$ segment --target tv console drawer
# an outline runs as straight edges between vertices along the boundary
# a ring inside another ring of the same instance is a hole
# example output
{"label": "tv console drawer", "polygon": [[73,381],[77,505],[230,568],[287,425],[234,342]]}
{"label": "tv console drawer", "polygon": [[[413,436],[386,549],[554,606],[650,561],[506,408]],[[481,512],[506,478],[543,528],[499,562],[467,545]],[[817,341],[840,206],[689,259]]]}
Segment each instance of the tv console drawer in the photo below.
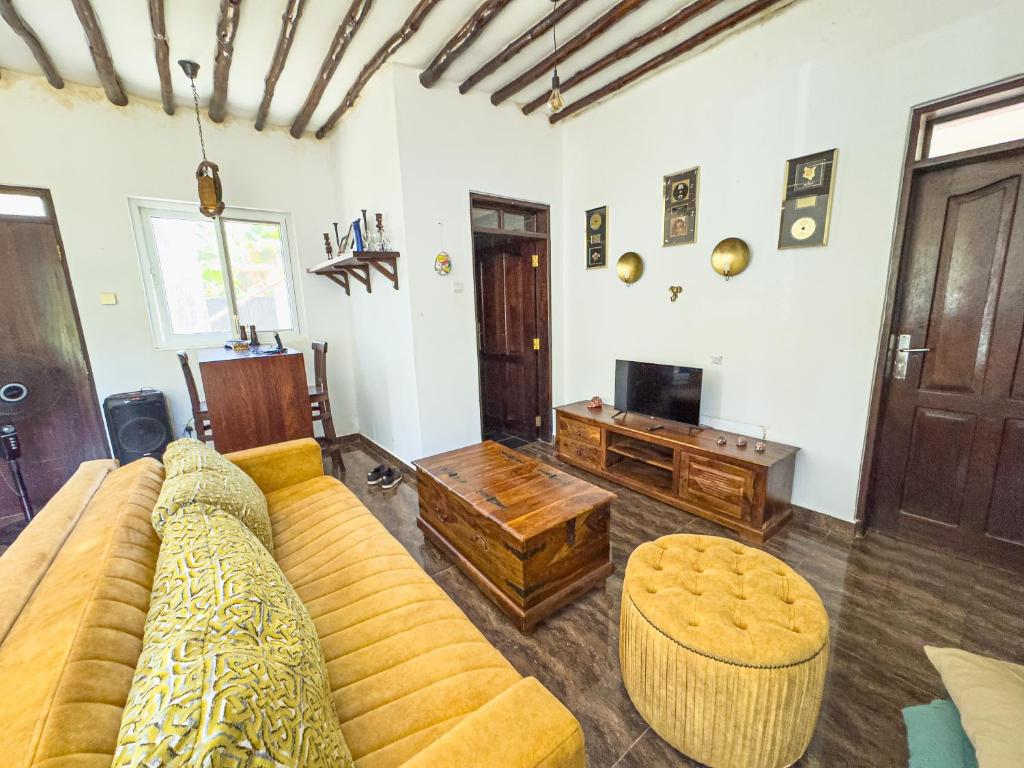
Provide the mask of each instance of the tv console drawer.
{"label": "tv console drawer", "polygon": [[560,433],[557,440],[557,449],[559,454],[577,462],[589,465],[595,467],[601,467],[601,451],[599,445],[588,445],[567,439]]}
{"label": "tv console drawer", "polygon": [[596,446],[600,446],[601,442],[601,431],[598,427],[568,418],[560,414],[557,423],[557,434],[559,439],[566,439],[590,444]]}
{"label": "tv console drawer", "polygon": [[754,495],[754,472],[744,467],[693,454],[682,452],[678,494],[684,499],[705,506],[717,512],[741,519],[749,519]]}

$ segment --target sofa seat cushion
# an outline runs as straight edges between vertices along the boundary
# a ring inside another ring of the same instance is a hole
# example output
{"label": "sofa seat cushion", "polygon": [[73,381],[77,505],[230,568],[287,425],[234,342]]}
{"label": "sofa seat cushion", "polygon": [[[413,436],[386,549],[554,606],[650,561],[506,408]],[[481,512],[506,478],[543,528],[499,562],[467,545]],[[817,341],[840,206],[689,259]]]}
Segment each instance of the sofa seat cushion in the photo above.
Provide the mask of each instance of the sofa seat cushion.
{"label": "sofa seat cushion", "polygon": [[273,542],[267,510],[266,500],[261,490],[247,474],[214,450],[196,440],[185,438],[169,444],[164,456],[166,478],[152,516],[153,527],[161,537],[164,525],[184,507],[193,504],[204,504],[224,511],[236,517],[252,531],[269,552],[273,552]]}
{"label": "sofa seat cushion", "polygon": [[[109,473],[97,491],[89,483],[78,491],[92,497],[0,647],[0,721],[3,725],[3,756],[0,762],[5,768],[109,768],[114,752],[123,708],[130,687],[132,672],[139,657],[159,543],[149,519],[163,479],[163,467],[154,459],[143,459]],[[38,519],[49,516],[44,508]]]}
{"label": "sofa seat cushion", "polygon": [[277,561],[311,614],[326,659],[331,688],[346,739],[358,768],[378,768],[401,765],[523,678],[478,631],[458,607],[346,487],[332,477],[319,477],[267,494]]}
{"label": "sofa seat cushion", "polygon": [[268,552],[236,517],[212,508],[186,507],[166,522],[141,654],[125,709],[113,767],[133,766],[269,765],[299,768],[341,768],[352,765],[333,704],[316,632],[307,611]]}

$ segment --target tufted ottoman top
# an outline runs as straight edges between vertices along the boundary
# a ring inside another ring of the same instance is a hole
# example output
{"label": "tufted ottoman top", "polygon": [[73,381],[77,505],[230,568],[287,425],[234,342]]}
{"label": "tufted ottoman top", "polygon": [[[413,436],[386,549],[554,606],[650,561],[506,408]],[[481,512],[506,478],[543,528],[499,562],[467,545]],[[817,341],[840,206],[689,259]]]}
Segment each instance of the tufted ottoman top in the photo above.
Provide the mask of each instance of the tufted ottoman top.
{"label": "tufted ottoman top", "polygon": [[631,555],[625,570],[623,600],[629,600],[651,625],[680,645],[699,654],[734,664],[755,667],[780,667],[802,663],[817,655],[828,640],[828,618],[819,596],[803,577],[776,557],[728,539],[706,536],[675,534],[639,546]]}

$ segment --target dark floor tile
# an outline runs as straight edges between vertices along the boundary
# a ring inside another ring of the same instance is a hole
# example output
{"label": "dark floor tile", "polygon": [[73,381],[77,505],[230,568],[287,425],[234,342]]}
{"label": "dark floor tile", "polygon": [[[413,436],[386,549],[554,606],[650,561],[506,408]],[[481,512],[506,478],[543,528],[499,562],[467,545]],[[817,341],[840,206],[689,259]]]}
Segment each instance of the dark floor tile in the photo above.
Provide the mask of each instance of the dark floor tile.
{"label": "dark floor tile", "polygon": [[641,736],[619,760],[613,764],[613,768],[650,768],[654,766],[677,766],[681,768],[702,768],[702,764],[696,762],[677,751],[661,738],[649,727]]}

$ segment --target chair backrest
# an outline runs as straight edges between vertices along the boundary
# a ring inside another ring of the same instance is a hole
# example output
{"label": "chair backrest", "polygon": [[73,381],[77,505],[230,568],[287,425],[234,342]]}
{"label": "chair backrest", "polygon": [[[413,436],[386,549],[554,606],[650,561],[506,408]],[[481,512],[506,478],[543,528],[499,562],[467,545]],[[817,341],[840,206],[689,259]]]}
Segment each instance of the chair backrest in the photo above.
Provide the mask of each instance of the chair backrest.
{"label": "chair backrest", "polygon": [[201,403],[196,384],[189,362],[188,355],[183,351],[178,351],[177,354],[183,373],[186,385],[190,398],[193,416],[201,411]]}
{"label": "chair backrest", "polygon": [[327,341],[312,341],[312,347],[314,354],[314,370],[315,386],[326,394],[328,390],[326,360],[328,345]]}

